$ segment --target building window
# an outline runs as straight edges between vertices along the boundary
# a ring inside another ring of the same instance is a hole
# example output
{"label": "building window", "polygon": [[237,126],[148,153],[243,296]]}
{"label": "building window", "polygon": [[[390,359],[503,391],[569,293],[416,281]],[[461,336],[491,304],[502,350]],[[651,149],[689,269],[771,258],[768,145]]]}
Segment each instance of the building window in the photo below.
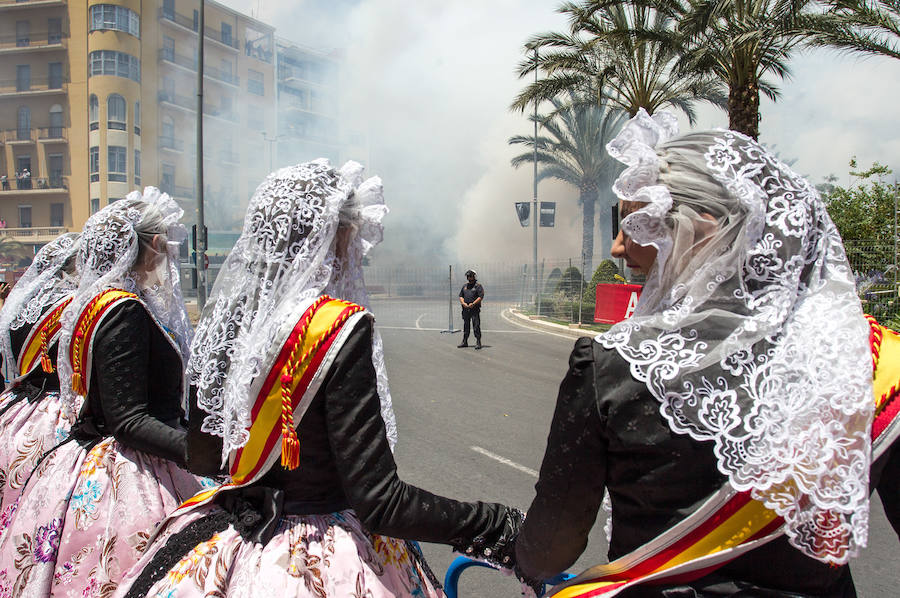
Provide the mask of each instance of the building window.
{"label": "building window", "polygon": [[107,107],[108,129],[113,130],[126,130],[127,107],[125,99],[120,94],[111,94],[108,98]]}
{"label": "building window", "polygon": [[63,181],[63,154],[48,154],[49,187],[56,189],[64,188]]}
{"label": "building window", "polygon": [[108,4],[95,4],[90,7],[90,31],[103,30],[114,30],[126,32],[140,39],[140,19],[138,14],[124,6]]}
{"label": "building window", "polygon": [[64,218],[64,203],[50,203],[50,226],[55,227],[62,227]]}
{"label": "building window", "polygon": [[61,89],[63,80],[62,73],[62,62],[53,62],[48,64],[48,89]]}
{"label": "building window", "polygon": [[100,169],[99,158],[99,146],[94,146],[89,148],[89,160],[90,182],[98,182]]}
{"label": "building window", "polygon": [[164,18],[174,21],[175,17],[175,0],[163,0],[163,8],[162,10]]}
{"label": "building window", "polygon": [[164,35],[163,38],[163,46],[161,50],[161,58],[170,62],[175,62],[175,39]]}
{"label": "building window", "polygon": [[134,181],[138,186],[141,182],[141,154],[140,150],[134,149]]}
{"label": "building window", "polygon": [[89,126],[90,130],[95,130],[99,129],[99,102],[97,97],[95,94],[91,94],[89,101]]}
{"label": "building window", "polygon": [[32,205],[18,205],[19,223],[19,228],[32,228]]}
{"label": "building window", "polygon": [[30,65],[16,65],[16,91],[30,91],[31,75],[31,69]]}
{"label": "building window", "polygon": [[47,22],[48,24],[48,44],[60,44],[62,36],[62,22],[60,18],[48,18]]}
{"label": "building window", "polygon": [[222,43],[228,45],[232,45],[232,27],[230,24],[222,22],[221,27],[221,39]]}
{"label": "building window", "polygon": [[30,21],[16,21],[16,47],[26,47],[30,45]]}
{"label": "building window", "polygon": [[141,134],[141,110],[140,101],[134,103],[134,132],[137,136]]}
{"label": "building window", "polygon": [[194,8],[193,13],[192,29],[194,32],[198,31],[199,25],[199,11],[195,9]]}
{"label": "building window", "polygon": [[136,82],[140,83],[141,78],[140,73],[140,62],[138,58],[125,53],[108,50],[97,50],[89,53],[89,76],[100,75],[107,75],[128,78]]}
{"label": "building window", "polygon": [[171,164],[163,163],[161,166],[161,175],[159,189],[163,192],[173,196],[175,195],[175,167]]}
{"label": "building window", "polygon": [[31,140],[31,115],[30,108],[26,106],[19,106],[17,113],[17,140]]}
{"label": "building window", "polygon": [[100,207],[100,199],[98,198],[92,198],[90,201],[90,210],[91,214],[93,214],[99,211]]}
{"label": "building window", "polygon": [[261,96],[264,96],[264,77],[263,73],[250,69],[248,72],[248,92]]}
{"label": "building window", "polygon": [[63,137],[63,110],[61,105],[55,104],[50,109],[50,125],[47,137],[51,139],[59,139]]}
{"label": "building window", "polygon": [[107,180],[114,182],[127,182],[127,177],[126,148],[123,146],[108,146],[108,171]]}

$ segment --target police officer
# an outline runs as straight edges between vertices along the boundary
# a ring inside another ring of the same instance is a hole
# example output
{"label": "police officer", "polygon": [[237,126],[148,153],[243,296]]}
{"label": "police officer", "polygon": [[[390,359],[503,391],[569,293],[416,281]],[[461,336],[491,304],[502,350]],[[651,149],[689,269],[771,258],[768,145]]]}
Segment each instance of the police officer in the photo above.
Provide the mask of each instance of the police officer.
{"label": "police officer", "polygon": [[466,273],[467,283],[463,285],[459,294],[459,300],[462,307],[462,316],[464,324],[462,343],[457,347],[462,348],[468,347],[468,339],[470,332],[470,325],[474,330],[474,334],[476,341],[475,350],[482,349],[481,337],[480,310],[484,295],[483,286],[476,281],[476,271],[469,269]]}

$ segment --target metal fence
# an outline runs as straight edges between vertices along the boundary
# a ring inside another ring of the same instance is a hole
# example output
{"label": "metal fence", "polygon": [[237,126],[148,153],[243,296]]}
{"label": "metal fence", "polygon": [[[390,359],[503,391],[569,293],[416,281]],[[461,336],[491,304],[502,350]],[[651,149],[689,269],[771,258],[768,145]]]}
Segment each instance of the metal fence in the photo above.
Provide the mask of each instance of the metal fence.
{"label": "metal fence", "polygon": [[[532,265],[512,262],[495,262],[422,265],[383,265],[374,260],[363,269],[370,296],[379,303],[380,316],[390,315],[393,320],[414,321],[425,310],[433,311],[436,304],[446,305],[444,313],[450,312],[459,325],[458,294],[466,280],[464,274],[467,269],[474,269],[485,290],[485,302],[493,307],[514,307],[528,314],[567,324],[594,325],[595,289],[591,282],[594,272],[582,266],[580,258],[540,260],[536,273]],[[845,246],[857,283],[864,310],[886,325],[893,320],[900,326],[900,272],[896,269],[893,244],[848,241]],[[607,265],[605,282],[612,282],[615,274],[630,282],[639,284],[643,281],[611,259]],[[182,267],[182,287],[188,297],[195,297],[197,292],[191,290],[191,263],[183,262]],[[209,283],[211,287],[224,256],[219,256],[210,264]],[[591,267],[596,270],[603,260],[595,258]]]}

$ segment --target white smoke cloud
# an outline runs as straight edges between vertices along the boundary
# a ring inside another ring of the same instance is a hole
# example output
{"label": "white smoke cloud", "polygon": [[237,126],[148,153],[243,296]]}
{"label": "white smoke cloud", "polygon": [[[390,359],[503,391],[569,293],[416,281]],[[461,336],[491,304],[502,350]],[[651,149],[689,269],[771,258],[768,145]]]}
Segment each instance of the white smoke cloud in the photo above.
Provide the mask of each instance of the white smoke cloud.
{"label": "white smoke cloud", "polygon": [[[348,125],[368,133],[370,171],[382,176],[391,213],[386,222],[385,243],[377,249],[376,257],[461,259],[475,261],[531,261],[532,232],[519,227],[512,204],[532,197],[532,168],[512,169],[508,160],[520,150],[506,145],[510,135],[532,132],[526,116],[508,112],[510,102],[524,84],[514,73],[523,56],[522,44],[535,33],[565,28],[564,19],[555,12],[558,2],[545,0],[450,0],[443,2],[410,2],[406,0],[277,0],[232,0],[226,4],[277,26],[278,36],[312,47],[341,49],[346,59],[341,94]],[[776,147],[784,159],[796,159],[795,168],[816,183],[832,172],[846,180],[847,160],[855,154],[863,167],[875,160],[899,167],[900,123],[890,115],[900,88],[900,60],[837,58],[834,53],[816,52],[793,60],[794,78],[782,85],[783,95],[777,103],[762,101],[761,141]],[[540,229],[539,249],[541,257],[579,256],[581,244],[581,224],[577,190],[555,182],[542,182],[538,199],[557,202],[557,229]],[[727,126],[727,116],[721,111],[703,107],[697,128]],[[598,235],[595,241],[595,265],[603,250]],[[607,214],[607,205],[597,208],[598,216]]]}

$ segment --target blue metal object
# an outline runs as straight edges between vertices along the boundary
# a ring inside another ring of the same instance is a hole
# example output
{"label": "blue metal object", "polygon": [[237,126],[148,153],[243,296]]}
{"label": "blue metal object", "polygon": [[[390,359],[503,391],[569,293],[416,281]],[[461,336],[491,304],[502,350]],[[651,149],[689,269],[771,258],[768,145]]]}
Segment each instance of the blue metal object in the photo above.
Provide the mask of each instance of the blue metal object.
{"label": "blue metal object", "polygon": [[[458,585],[461,574],[467,569],[471,567],[482,567],[492,569],[498,569],[482,561],[477,561],[464,556],[458,556],[450,565],[447,570],[443,583],[445,593],[448,598],[458,598]],[[565,572],[544,581],[545,586],[542,591],[545,590],[547,585],[554,586],[575,576]]]}

